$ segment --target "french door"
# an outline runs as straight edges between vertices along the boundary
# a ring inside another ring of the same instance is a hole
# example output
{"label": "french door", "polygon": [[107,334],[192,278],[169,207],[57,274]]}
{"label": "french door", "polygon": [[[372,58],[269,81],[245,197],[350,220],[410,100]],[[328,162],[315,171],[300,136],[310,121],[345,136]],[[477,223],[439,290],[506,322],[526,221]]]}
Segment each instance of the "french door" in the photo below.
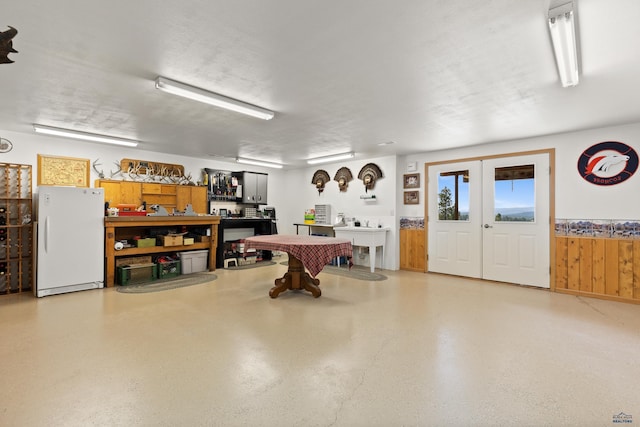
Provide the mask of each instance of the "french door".
{"label": "french door", "polygon": [[430,166],[428,176],[428,271],[478,278],[482,278],[482,173],[480,160],[471,162],[451,163]]}
{"label": "french door", "polygon": [[430,165],[428,169],[428,271],[536,286],[548,288],[550,280],[549,265],[549,229],[550,225],[549,190],[549,155],[545,153],[519,156],[494,158],[453,163]]}

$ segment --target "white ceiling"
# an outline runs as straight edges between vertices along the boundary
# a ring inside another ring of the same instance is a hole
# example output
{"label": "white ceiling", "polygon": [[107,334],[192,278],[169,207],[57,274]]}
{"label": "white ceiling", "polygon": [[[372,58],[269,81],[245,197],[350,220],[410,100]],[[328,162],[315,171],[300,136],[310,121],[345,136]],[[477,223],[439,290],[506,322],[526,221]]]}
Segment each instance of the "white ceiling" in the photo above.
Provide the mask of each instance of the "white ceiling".
{"label": "white ceiling", "polygon": [[[14,0],[2,6],[0,30],[15,26],[13,64],[0,64],[0,129],[31,133],[33,123],[137,139],[145,150],[201,157],[214,155],[232,158],[239,156],[281,162],[291,167],[303,166],[307,158],[353,150],[362,157],[423,152],[640,121],[640,55],[636,44],[640,39],[640,0],[577,0],[582,57],[581,83],[575,88],[560,87],[545,19],[550,0],[270,0],[187,0],[162,2],[154,0],[62,0],[52,1]],[[276,111],[274,120],[264,121],[162,93],[154,88],[154,79],[159,75],[249,102]],[[391,140],[396,144],[379,146]]]}

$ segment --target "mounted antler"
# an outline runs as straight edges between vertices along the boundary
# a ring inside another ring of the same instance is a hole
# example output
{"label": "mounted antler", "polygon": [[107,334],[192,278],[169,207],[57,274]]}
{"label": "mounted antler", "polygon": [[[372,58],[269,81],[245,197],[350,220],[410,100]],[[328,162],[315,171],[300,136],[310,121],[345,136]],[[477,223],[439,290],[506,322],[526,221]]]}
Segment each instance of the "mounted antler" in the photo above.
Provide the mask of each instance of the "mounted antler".
{"label": "mounted antler", "polygon": [[139,177],[140,165],[138,164],[135,165],[131,163],[130,162],[127,172],[128,175],[131,180],[136,181]]}
{"label": "mounted antler", "polygon": [[96,159],[92,164],[93,169],[95,170],[99,177],[101,179],[105,178],[104,171],[105,170],[99,170],[96,168],[102,164],[97,163],[99,159]]}
{"label": "mounted antler", "polygon": [[190,173],[187,175],[182,177],[185,185],[195,185],[195,183],[193,182],[191,173]]}
{"label": "mounted antler", "polygon": [[112,178],[117,175],[120,174],[122,174],[122,171],[121,166],[119,162],[114,162],[115,164],[118,168],[116,172],[110,171],[110,177]]}

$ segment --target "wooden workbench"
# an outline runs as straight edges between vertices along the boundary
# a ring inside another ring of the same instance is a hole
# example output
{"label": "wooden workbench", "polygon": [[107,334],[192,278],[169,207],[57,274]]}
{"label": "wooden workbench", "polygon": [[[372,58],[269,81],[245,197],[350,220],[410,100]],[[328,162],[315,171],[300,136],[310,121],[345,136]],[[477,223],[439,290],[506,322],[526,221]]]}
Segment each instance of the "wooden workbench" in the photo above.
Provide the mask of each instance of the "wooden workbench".
{"label": "wooden workbench", "polygon": [[[214,271],[216,267],[216,257],[218,226],[220,222],[220,216],[123,216],[121,217],[105,217],[104,221],[105,229],[105,286],[112,287],[115,283],[115,262],[117,257],[145,255],[172,252],[209,249],[208,265],[210,271]],[[197,242],[191,245],[175,246],[166,247],[162,246],[127,248],[115,251],[115,242],[120,240],[129,239],[136,235],[143,234],[146,230],[165,227],[176,228],[180,231],[183,226],[187,228],[208,227],[212,230],[209,242]]]}

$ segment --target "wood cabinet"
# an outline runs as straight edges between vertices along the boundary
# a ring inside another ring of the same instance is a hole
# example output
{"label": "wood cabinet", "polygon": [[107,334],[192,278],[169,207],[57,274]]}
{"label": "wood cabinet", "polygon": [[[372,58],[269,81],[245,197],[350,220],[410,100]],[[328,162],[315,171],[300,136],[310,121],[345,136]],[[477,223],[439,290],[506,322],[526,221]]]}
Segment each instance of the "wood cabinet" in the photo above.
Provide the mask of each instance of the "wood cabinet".
{"label": "wood cabinet", "polygon": [[177,208],[177,185],[170,184],[148,183],[142,183],[142,201],[147,203],[147,207],[154,205],[160,205],[166,208],[168,212],[171,212]]}
{"label": "wood cabinet", "polygon": [[[141,217],[131,217],[108,217],[104,219],[105,231],[105,286],[112,287],[115,283],[115,270],[116,258],[153,254],[169,253],[193,250],[200,250],[207,249],[209,253],[208,263],[210,272],[216,269],[216,255],[218,243],[218,226],[221,218],[217,216],[173,216],[155,217],[151,216]],[[209,241],[196,243],[191,245],[173,246],[160,246],[127,248],[115,251],[115,242],[121,240],[127,240],[137,235],[143,235],[154,229],[168,228],[185,229],[208,227],[211,231]]]}
{"label": "wood cabinet", "polygon": [[105,192],[105,201],[109,203],[112,208],[119,204],[133,204],[138,206],[145,202],[148,206],[156,204],[163,205],[170,213],[175,209],[182,211],[185,209],[187,204],[191,204],[195,213],[208,214],[207,203],[207,188],[200,186],[192,186],[171,184],[151,183],[144,183],[129,181],[103,180],[101,179],[95,182],[95,188],[104,188]]}
{"label": "wood cabinet", "polygon": [[32,175],[32,166],[26,165],[0,163],[0,294],[23,292],[34,288],[33,262],[34,258],[33,230]]}
{"label": "wood cabinet", "polygon": [[426,264],[425,261],[425,229],[400,229],[400,269],[405,270],[424,272]]}
{"label": "wood cabinet", "polygon": [[142,187],[140,183],[129,181],[97,180],[95,183],[95,188],[104,188],[105,202],[108,202],[110,206],[114,207],[119,204],[134,204],[139,205],[142,201]]}
{"label": "wood cabinet", "polygon": [[176,204],[178,210],[183,211],[186,209],[186,205],[191,204],[194,212],[201,214],[208,214],[207,201],[207,188],[202,186],[176,186]]}

